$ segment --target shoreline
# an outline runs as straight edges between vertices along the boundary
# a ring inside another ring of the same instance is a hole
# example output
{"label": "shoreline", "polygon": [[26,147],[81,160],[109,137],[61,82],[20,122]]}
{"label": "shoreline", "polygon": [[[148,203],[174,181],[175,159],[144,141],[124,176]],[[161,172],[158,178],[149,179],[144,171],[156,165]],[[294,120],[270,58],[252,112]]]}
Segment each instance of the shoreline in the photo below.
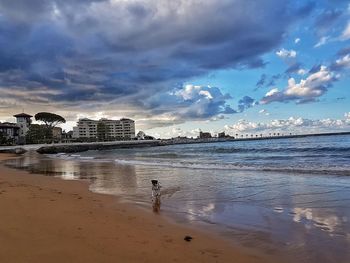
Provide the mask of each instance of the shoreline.
{"label": "shoreline", "polygon": [[307,134],[291,135],[252,137],[241,138],[227,137],[221,138],[215,137],[203,139],[180,138],[149,140],[112,141],[102,142],[79,142],[81,143],[74,142],[68,143],[46,144],[17,145],[11,146],[0,146],[0,153],[10,153],[21,154],[27,151],[33,150],[41,154],[75,153],[93,150],[104,150],[128,148],[134,148],[153,147],[174,145],[195,144],[227,142],[253,141],[270,140],[289,139],[310,137],[335,136],[350,135],[350,132],[335,132],[331,133],[325,133]]}
{"label": "shoreline", "polygon": [[[149,213],[129,203],[122,203],[117,197],[90,192],[85,181],[66,181],[61,179],[30,174],[28,172],[5,167],[1,161],[10,158],[17,158],[13,155],[0,154],[0,204],[2,208],[0,214],[2,219],[0,223],[0,260],[4,262],[113,262],[150,262],[155,260],[181,262],[232,262],[233,258],[235,262],[274,262],[274,259],[267,259],[256,251],[236,246],[218,236],[211,235],[193,228],[176,224],[160,215]],[[194,239],[190,242],[183,241],[186,235],[191,235]]]}

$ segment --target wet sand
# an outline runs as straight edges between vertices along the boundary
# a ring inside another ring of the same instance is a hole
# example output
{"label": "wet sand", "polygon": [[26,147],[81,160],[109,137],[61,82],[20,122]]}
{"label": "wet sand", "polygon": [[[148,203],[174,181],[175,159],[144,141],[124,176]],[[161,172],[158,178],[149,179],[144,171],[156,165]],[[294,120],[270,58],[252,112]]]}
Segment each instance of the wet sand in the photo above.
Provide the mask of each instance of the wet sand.
{"label": "wet sand", "polygon": [[[30,174],[26,172],[8,168],[0,164],[0,262],[138,262],[281,262],[280,260],[262,257],[256,251],[238,247],[218,237],[169,222],[161,216],[138,209],[132,205],[119,202],[115,196],[96,194],[89,191],[87,183],[80,181],[66,181],[56,178]],[[190,243],[183,240],[186,234],[194,238]],[[4,154],[0,154],[0,161],[14,156]]]}

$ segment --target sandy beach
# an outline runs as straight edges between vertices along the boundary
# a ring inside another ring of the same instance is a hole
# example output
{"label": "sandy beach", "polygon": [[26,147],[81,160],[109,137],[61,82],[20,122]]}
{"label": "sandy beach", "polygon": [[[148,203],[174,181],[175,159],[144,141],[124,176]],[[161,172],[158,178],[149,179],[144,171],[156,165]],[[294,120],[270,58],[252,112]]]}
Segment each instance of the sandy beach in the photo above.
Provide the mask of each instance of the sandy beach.
{"label": "sandy beach", "polygon": [[[79,181],[66,181],[56,178],[34,175],[6,167],[0,163],[0,262],[156,262],[272,262],[251,251],[234,246],[230,243],[217,237],[211,236],[205,233],[169,222],[161,216],[143,211],[129,204],[120,203],[114,196],[96,194],[89,191],[87,183]],[[194,238],[190,243],[183,240],[186,234]],[[14,157],[7,154],[0,154],[0,160]]]}

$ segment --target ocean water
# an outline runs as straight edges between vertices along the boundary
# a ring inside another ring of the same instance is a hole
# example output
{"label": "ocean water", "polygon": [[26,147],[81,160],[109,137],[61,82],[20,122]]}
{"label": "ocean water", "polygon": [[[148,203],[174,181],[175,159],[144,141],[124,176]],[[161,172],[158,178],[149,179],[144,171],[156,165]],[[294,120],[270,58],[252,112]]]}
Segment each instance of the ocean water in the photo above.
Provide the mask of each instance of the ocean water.
{"label": "ocean water", "polygon": [[151,201],[151,179],[158,179],[162,186],[161,206],[159,213],[167,216],[180,223],[189,224],[207,229],[244,246],[256,248],[267,254],[283,256],[286,262],[350,262],[350,135],[286,139],[179,145],[134,149],[124,149],[100,151],[91,151],[71,155],[63,154],[42,156],[35,154],[29,154],[20,159],[8,161],[8,165],[47,175],[59,176],[65,179],[81,179],[90,180],[90,191],[121,196],[125,201],[132,202],[146,209],[152,210]]}
{"label": "ocean water", "polygon": [[249,141],[243,141],[220,143],[200,144],[178,145],[159,147],[156,149],[151,148],[137,149],[129,149],[99,152],[98,154],[92,152],[84,153],[83,156],[110,159],[115,160],[118,164],[166,167],[179,168],[242,171],[272,171],[296,173],[344,175],[350,175],[350,136],[325,136],[323,137],[312,137],[292,139]]}

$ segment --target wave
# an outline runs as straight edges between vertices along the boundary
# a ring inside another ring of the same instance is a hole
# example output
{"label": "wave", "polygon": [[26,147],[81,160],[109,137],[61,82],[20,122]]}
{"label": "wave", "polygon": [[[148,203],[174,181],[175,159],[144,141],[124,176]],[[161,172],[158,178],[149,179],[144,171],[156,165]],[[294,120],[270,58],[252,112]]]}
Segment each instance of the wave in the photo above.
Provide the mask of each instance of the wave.
{"label": "wave", "polygon": [[153,154],[155,153],[150,153],[148,154],[143,154],[139,155],[139,157],[156,158],[172,159],[183,158],[192,158],[193,156],[194,155],[189,155],[173,153],[159,153]]}
{"label": "wave", "polygon": [[239,164],[208,163],[182,162],[174,162],[139,160],[128,160],[116,159],[115,162],[121,165],[130,165],[153,166],[159,167],[182,168],[192,169],[215,170],[222,170],[245,171],[254,171],[277,172],[289,173],[302,174],[316,174],[339,175],[350,176],[350,168],[331,167],[333,168],[325,167],[324,168],[320,167],[316,168],[312,167],[305,168],[293,167],[278,167],[256,166],[251,166]]}
{"label": "wave", "polygon": [[47,157],[52,158],[56,158],[66,160],[93,160],[96,158],[92,156],[82,156],[78,154],[69,154],[59,153],[57,154],[50,154],[46,155]]}
{"label": "wave", "polygon": [[274,148],[269,147],[247,148],[243,148],[232,147],[228,148],[220,148],[208,149],[213,153],[250,153],[248,152],[257,153],[270,153],[279,152],[290,153],[299,152],[303,153],[307,152],[318,153],[338,153],[336,152],[342,153],[346,152],[350,153],[350,147],[296,147],[288,147],[282,148],[284,147]]}

